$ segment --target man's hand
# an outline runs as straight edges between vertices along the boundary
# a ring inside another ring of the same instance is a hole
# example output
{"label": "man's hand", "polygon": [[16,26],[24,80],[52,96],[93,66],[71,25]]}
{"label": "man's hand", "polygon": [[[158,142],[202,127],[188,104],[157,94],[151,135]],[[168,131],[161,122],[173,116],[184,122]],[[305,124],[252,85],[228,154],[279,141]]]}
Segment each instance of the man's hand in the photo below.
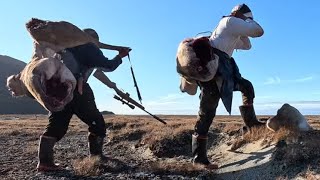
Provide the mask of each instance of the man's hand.
{"label": "man's hand", "polygon": [[123,47],[118,50],[119,52],[118,56],[120,56],[122,58],[127,56],[131,50],[131,48],[127,47]]}

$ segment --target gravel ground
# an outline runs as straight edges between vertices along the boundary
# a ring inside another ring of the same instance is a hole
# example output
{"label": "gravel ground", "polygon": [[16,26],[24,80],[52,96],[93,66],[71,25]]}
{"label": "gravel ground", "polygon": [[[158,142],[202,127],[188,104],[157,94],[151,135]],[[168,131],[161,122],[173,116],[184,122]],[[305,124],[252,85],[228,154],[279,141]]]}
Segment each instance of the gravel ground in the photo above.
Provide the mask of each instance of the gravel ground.
{"label": "gravel ground", "polygon": [[[107,138],[104,147],[104,153],[109,157],[108,161],[99,163],[93,167],[87,164],[85,165],[85,169],[92,167],[92,171],[86,173],[78,169],[80,167],[79,163],[85,160],[88,154],[87,141],[87,133],[86,126],[78,121],[71,123],[69,131],[65,137],[55,145],[55,151],[56,162],[61,164],[65,169],[64,171],[52,173],[38,173],[35,169],[37,162],[37,149],[39,137],[44,129],[46,124],[46,120],[35,120],[26,122],[23,120],[0,120],[0,128],[3,130],[0,134],[0,179],[15,179],[55,180],[78,179],[180,179],[261,179],[274,179],[278,178],[289,179],[304,179],[308,176],[320,179],[319,159],[313,159],[313,163],[307,163],[303,162],[296,165],[288,165],[283,162],[279,163],[271,161],[257,166],[232,172],[221,172],[208,171],[203,168],[192,170],[189,139],[191,139],[189,132],[185,133],[178,137],[177,142],[188,142],[179,144],[172,141],[163,141],[159,147],[167,150],[161,153],[151,150],[147,144],[141,143],[141,137],[145,132],[138,129],[134,132],[126,130],[125,126],[117,123],[111,119],[108,124],[108,135],[113,134],[112,138]],[[233,139],[233,135],[226,133],[222,133],[218,130],[214,128],[210,130],[210,138],[215,140],[209,142],[210,146],[208,153],[211,160],[217,160],[217,162],[230,161],[229,157],[218,159],[216,152],[218,148],[224,149],[222,145],[229,144]],[[170,154],[176,154],[176,156],[170,157],[162,156],[167,152]],[[118,131],[123,131],[128,133],[118,133]],[[223,122],[226,118],[222,118],[221,122]],[[190,120],[190,116],[185,119]],[[158,158],[155,154],[159,153]],[[217,127],[222,128],[219,124]],[[129,119],[133,117],[125,117]],[[243,162],[239,160],[238,163]]]}

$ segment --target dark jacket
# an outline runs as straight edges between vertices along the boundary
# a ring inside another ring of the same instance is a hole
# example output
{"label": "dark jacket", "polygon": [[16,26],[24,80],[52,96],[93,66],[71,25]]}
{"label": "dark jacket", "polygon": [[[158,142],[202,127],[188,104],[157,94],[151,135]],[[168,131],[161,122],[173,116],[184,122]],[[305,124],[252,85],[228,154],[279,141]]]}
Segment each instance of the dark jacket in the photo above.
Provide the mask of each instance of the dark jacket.
{"label": "dark jacket", "polygon": [[220,49],[213,48],[213,52],[219,56],[219,64],[217,73],[215,77],[216,77],[216,81],[223,81],[221,82],[217,82],[217,84],[221,84],[220,91],[220,93],[221,99],[228,113],[231,114],[232,101],[233,97],[233,91],[236,90],[236,85],[242,78],[241,73],[240,75],[239,69],[236,63],[232,57],[230,58],[225,52],[218,50]]}
{"label": "dark jacket", "polygon": [[95,44],[91,43],[87,43],[87,44],[82,45],[71,48],[69,48],[61,52],[60,53],[62,57],[63,62],[70,70],[74,75],[77,79],[78,78],[87,72],[94,68],[99,68],[106,72],[110,72],[115,70],[122,62],[122,61],[121,57],[117,56],[111,60],[110,60],[103,55],[103,53]]}

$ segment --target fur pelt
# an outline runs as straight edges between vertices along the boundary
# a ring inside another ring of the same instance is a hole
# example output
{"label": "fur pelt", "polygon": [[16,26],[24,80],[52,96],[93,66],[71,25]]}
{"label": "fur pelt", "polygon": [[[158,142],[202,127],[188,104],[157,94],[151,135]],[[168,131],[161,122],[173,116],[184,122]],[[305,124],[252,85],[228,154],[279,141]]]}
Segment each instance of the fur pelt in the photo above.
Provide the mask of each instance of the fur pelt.
{"label": "fur pelt", "polygon": [[62,50],[91,42],[98,45],[98,41],[96,40],[73,24],[65,21],[59,21],[55,22],[53,21],[49,21],[33,18],[26,23],[26,27],[34,41],[41,45],[51,49],[57,52]]}
{"label": "fur pelt", "polygon": [[181,75],[180,88],[181,92],[186,92],[190,95],[195,95],[197,91],[198,86],[196,81],[202,81],[204,82],[213,79],[217,71],[219,62],[219,57],[215,54],[213,54],[211,45],[210,44],[208,38],[204,37],[199,38],[189,38],[184,40],[180,43],[178,47],[176,59],[177,63],[177,72]]}
{"label": "fur pelt", "polygon": [[182,41],[179,45],[177,53],[177,72],[188,79],[192,79],[198,81],[208,81],[212,79],[215,75],[217,71],[218,67],[219,60],[218,56],[212,53],[211,47],[208,38],[203,37],[201,38],[192,38]]}

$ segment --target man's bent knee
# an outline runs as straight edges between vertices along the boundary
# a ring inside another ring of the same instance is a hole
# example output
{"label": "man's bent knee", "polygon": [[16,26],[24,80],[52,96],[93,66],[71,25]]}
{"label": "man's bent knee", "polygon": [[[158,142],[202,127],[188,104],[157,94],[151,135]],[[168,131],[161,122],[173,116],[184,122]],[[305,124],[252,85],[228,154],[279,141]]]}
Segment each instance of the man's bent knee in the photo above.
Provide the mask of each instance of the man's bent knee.
{"label": "man's bent knee", "polygon": [[240,83],[239,81],[239,90],[241,91],[242,95],[243,104],[246,105],[254,104],[253,103],[253,99],[255,98],[255,94],[253,85],[252,84],[249,80],[243,79],[242,79]]}

